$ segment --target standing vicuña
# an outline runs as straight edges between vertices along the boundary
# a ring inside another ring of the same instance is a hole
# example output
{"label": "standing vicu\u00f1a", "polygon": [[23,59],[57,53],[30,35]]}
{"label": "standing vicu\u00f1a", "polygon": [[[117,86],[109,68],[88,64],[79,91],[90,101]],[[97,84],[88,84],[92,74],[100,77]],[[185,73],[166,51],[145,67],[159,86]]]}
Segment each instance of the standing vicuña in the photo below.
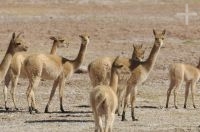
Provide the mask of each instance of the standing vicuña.
{"label": "standing vicu\u00f1a", "polygon": [[[125,88],[121,85],[126,85],[127,79],[130,74],[129,75],[129,71],[133,69],[137,64],[139,62],[144,58],[144,50],[142,50],[142,45],[133,45],[133,49],[132,58],[128,59],[130,58],[121,57],[118,59],[116,63],[119,64],[123,64],[124,66],[123,71],[125,72],[121,72],[119,79],[119,84],[117,92],[118,98],[118,115],[122,114],[121,113],[121,106],[123,103],[122,104]],[[113,57],[101,57],[103,58],[99,58],[91,62],[88,66],[88,68],[89,76],[93,86],[94,87],[101,84],[105,85],[109,85],[109,83],[111,75],[111,68],[115,58]]]}
{"label": "standing vicu\u00f1a", "polygon": [[20,37],[21,33],[20,33],[16,36],[15,37],[15,33],[13,33],[8,47],[5,55],[0,65],[0,82],[4,79],[7,72],[10,66],[12,58],[13,58],[13,56],[16,52],[25,51],[28,49],[28,48],[25,43],[23,39],[21,38]]}
{"label": "standing vicu\u00f1a", "polygon": [[132,95],[130,96],[131,98],[130,100],[131,104],[131,111],[132,119],[133,121],[137,121],[136,117],[135,119],[134,110],[135,104],[137,91],[137,87],[145,81],[146,81],[147,78],[150,72],[155,64],[157,57],[161,47],[162,47],[165,33],[165,30],[162,31],[162,33],[157,33],[154,29],[153,31],[155,39],[154,45],[147,60],[143,62],[142,62],[134,69],[133,70],[130,77],[127,82],[126,92],[124,102],[124,104],[122,116],[122,121],[126,121],[125,114],[127,106],[127,103],[129,95]]}
{"label": "standing vicu\u00f1a", "polygon": [[[4,93],[5,109],[8,110],[9,108],[7,106],[7,90],[10,82],[11,80],[11,94],[15,109],[18,110],[18,109],[16,105],[15,96],[15,89],[16,89],[19,78],[27,78],[26,73],[24,67],[24,60],[29,56],[33,54],[31,53],[23,52],[19,52],[15,54],[14,55],[11,62],[10,67],[5,77],[5,83],[4,81],[5,86],[4,89]],[[53,40],[53,44],[51,49],[50,54],[56,54],[57,48],[59,46],[62,44],[69,45],[65,39],[61,37],[57,37],[51,36],[50,39]]]}
{"label": "standing vicu\u00f1a", "polygon": [[[90,93],[90,103],[93,111],[95,123],[95,132],[98,132],[100,129],[100,132],[112,132],[112,126],[114,121],[115,115],[115,111],[117,108],[117,94],[116,96],[118,82],[118,78],[117,69],[121,68],[124,65],[117,65],[116,62],[119,57],[117,57],[112,64],[111,73],[110,85],[98,85],[92,89],[92,90]],[[105,116],[105,129],[103,130],[102,120],[102,116]]]}
{"label": "standing vicu\u00f1a", "polygon": [[77,58],[74,60],[69,60],[63,57],[57,56],[59,55],[39,54],[35,54],[28,57],[25,61],[25,67],[29,80],[29,85],[27,91],[27,95],[29,110],[30,114],[34,109],[37,114],[38,112],[37,108],[36,110],[35,98],[33,90],[37,88],[39,84],[41,78],[43,79],[50,80],[54,80],[53,86],[51,92],[50,97],[45,109],[45,112],[48,112],[48,109],[52,99],[55,93],[55,91],[58,85],[59,85],[60,106],[60,110],[64,113],[63,104],[63,89],[65,86],[65,78],[69,79],[75,71],[79,68],[83,61],[85,56],[85,52],[88,44],[89,42],[89,36],[85,35],[80,35],[81,41],[81,45]]}
{"label": "standing vicu\u00f1a", "polygon": [[169,88],[167,92],[167,95],[166,108],[168,108],[168,106],[170,95],[173,88],[174,90],[174,105],[176,109],[178,108],[176,103],[176,99],[177,91],[181,86],[181,85],[184,80],[186,83],[185,93],[185,97],[184,108],[186,108],[188,95],[189,93],[189,88],[191,85],[191,90],[193,106],[195,109],[196,107],[194,100],[195,97],[194,96],[194,91],[196,87],[196,84],[200,78],[200,59],[199,61],[199,65],[198,63],[197,67],[191,66],[193,65],[177,63],[170,65],[169,73],[170,77],[170,83]]}

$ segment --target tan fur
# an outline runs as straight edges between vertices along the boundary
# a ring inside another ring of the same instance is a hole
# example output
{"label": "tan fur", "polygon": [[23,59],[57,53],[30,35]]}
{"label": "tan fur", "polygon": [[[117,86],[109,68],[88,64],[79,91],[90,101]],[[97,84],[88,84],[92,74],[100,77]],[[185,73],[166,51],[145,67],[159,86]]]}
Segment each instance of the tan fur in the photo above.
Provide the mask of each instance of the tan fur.
{"label": "tan fur", "polygon": [[[118,82],[118,78],[117,69],[123,67],[121,66],[120,66],[115,63],[118,58],[118,56],[113,63],[111,67],[112,67],[111,73],[110,86],[108,85],[98,85],[94,87],[90,93],[90,104],[92,108],[94,116],[95,124],[95,132],[98,132],[99,130],[102,132],[112,132],[112,128],[115,116],[115,111],[117,108],[117,96],[116,94]],[[103,131],[102,121],[102,117],[105,116],[105,128]]]}
{"label": "tan fur", "polygon": [[[110,78],[111,67],[113,62],[115,58],[113,57],[101,57],[91,62],[88,66],[88,68],[90,79],[92,83],[93,87],[98,86],[96,85],[103,84],[108,85]],[[142,47],[140,46],[134,46],[134,48],[132,58],[133,60],[140,61],[144,58],[144,50],[141,50]],[[127,58],[121,58],[123,57],[119,58],[117,62],[120,63],[124,63],[125,66],[126,64],[127,69],[129,69],[131,65],[132,62],[131,59]]]}
{"label": "tan fur", "polygon": [[[19,77],[23,78],[27,78],[26,73],[24,67],[24,61],[28,56],[33,55],[32,53],[21,52],[15,53],[12,59],[10,67],[6,75],[5,79],[4,96],[5,106],[6,110],[10,109],[7,107],[7,90],[10,82],[10,80],[12,84],[11,87],[11,94],[15,109],[17,110],[15,99],[15,89],[16,89]],[[51,36],[50,39],[53,40],[53,44],[51,49],[50,54],[56,54],[57,48],[58,47],[62,44],[64,44],[68,46],[69,44],[65,39],[61,37],[57,37]]]}
{"label": "tan fur", "polygon": [[151,70],[152,70],[156,60],[161,47],[163,44],[164,37],[165,33],[165,29],[162,33],[157,33],[154,29],[153,31],[155,38],[155,40],[154,45],[148,58],[146,61],[142,62],[134,69],[133,69],[130,77],[127,82],[126,92],[125,97],[123,110],[122,117],[122,121],[125,121],[125,114],[127,106],[128,97],[130,96],[132,98],[130,99],[131,105],[131,110],[132,120],[134,121],[138,120],[135,118],[134,111],[135,103],[137,91],[137,87],[145,81],[146,81],[147,78]]}
{"label": "tan fur", "polygon": [[69,60],[62,57],[56,55],[42,54],[35,54],[28,57],[25,61],[25,67],[29,80],[29,85],[27,91],[27,95],[29,110],[31,114],[33,109],[34,110],[35,110],[37,114],[38,110],[36,108],[35,99],[33,90],[37,88],[39,84],[41,78],[44,79],[50,80],[54,80],[54,83],[51,92],[50,97],[45,109],[45,112],[48,112],[48,108],[53,97],[55,93],[55,91],[58,85],[59,85],[60,104],[60,108],[62,112],[64,112],[63,105],[62,100],[63,102],[63,89],[65,85],[65,78],[69,79],[74,72],[75,70],[79,68],[84,58],[85,54],[86,48],[89,42],[89,36],[85,35],[80,35],[81,41],[81,45],[78,56],[75,60]]}
{"label": "tan fur", "polygon": [[20,33],[16,36],[15,37],[15,33],[13,33],[12,36],[11,40],[5,55],[0,65],[0,83],[3,80],[8,70],[11,63],[11,61],[13,57],[13,56],[16,52],[25,51],[28,49],[28,48],[24,40],[20,37],[21,33]]}
{"label": "tan fur", "polygon": [[[26,51],[28,48],[25,41],[20,37],[21,33],[20,33],[16,36],[15,37],[15,33],[13,33],[12,36],[11,40],[5,55],[0,65],[0,82],[4,79],[7,73],[10,66],[11,62],[12,59],[14,54],[21,51]],[[7,92],[7,89],[4,89],[3,91],[4,93]]]}
{"label": "tan fur", "polygon": [[1,79],[2,80],[4,78],[7,72],[9,67],[14,54],[19,51],[26,51],[28,47],[24,45],[25,43],[25,41],[20,37],[20,33],[17,37],[15,37],[15,33],[13,33],[13,36],[11,40],[5,56],[2,61],[1,66],[0,64],[0,69],[1,75],[0,73]]}
{"label": "tan fur", "polygon": [[[119,64],[124,65],[124,67],[119,71],[121,71],[118,90],[117,92],[118,98],[118,115],[122,114],[121,113],[121,107],[125,89],[124,86],[125,84],[126,86],[127,79],[130,74],[130,69],[131,71],[133,67],[130,66],[135,64],[140,61],[144,58],[144,50],[142,50],[142,45],[133,45],[133,50],[132,57],[131,59],[122,57],[119,58],[116,63]],[[111,74],[111,69],[112,63],[113,63],[115,58],[113,57],[101,57],[103,58],[99,58],[91,62],[88,67],[89,75],[93,87],[94,87],[101,84],[104,85],[108,85],[110,80]]]}
{"label": "tan fur", "polygon": [[169,88],[167,92],[167,95],[166,108],[168,108],[168,105],[171,92],[174,88],[174,105],[177,110],[178,107],[176,101],[177,91],[181,86],[182,82],[185,81],[186,83],[185,93],[185,97],[184,108],[186,108],[188,95],[189,93],[189,89],[191,85],[191,90],[193,106],[195,109],[196,107],[194,99],[195,101],[194,93],[196,92],[194,91],[196,88],[196,84],[200,78],[200,61],[199,59],[199,63],[197,67],[195,67],[191,65],[179,63],[177,63],[170,65],[169,73],[170,77],[170,83]]}

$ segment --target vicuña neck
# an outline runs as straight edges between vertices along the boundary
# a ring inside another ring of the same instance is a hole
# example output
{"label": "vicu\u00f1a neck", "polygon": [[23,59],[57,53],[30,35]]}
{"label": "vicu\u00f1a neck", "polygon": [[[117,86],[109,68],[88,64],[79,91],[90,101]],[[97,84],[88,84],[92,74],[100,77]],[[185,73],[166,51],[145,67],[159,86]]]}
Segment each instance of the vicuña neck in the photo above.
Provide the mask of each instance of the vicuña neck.
{"label": "vicu\u00f1a neck", "polygon": [[2,81],[6,74],[9,68],[12,58],[14,53],[11,48],[11,46],[10,44],[3,59],[0,65],[0,83]]}
{"label": "vicu\u00f1a neck", "polygon": [[58,42],[54,40],[53,45],[51,49],[50,54],[54,54],[52,55],[56,54],[58,43]]}
{"label": "vicu\u00f1a neck", "polygon": [[129,68],[131,71],[135,69],[135,68],[143,63],[144,62],[139,62],[141,61],[130,59],[132,60],[129,60],[130,65]]}
{"label": "vicu\u00f1a neck", "polygon": [[74,70],[78,69],[82,63],[85,56],[86,47],[88,47],[86,45],[88,44],[81,44],[81,45],[78,55],[74,61],[72,63]]}
{"label": "vicu\u00f1a neck", "polygon": [[155,43],[152,49],[148,58],[145,63],[146,66],[145,66],[148,71],[150,71],[153,67],[156,61],[160,48],[160,45],[159,47],[155,46]]}
{"label": "vicu\u00f1a neck", "polygon": [[117,92],[118,82],[118,76],[116,72],[116,70],[115,72],[112,68],[111,75],[110,86],[115,93]]}
{"label": "vicu\u00f1a neck", "polygon": [[200,70],[200,61],[199,63],[196,67]]}

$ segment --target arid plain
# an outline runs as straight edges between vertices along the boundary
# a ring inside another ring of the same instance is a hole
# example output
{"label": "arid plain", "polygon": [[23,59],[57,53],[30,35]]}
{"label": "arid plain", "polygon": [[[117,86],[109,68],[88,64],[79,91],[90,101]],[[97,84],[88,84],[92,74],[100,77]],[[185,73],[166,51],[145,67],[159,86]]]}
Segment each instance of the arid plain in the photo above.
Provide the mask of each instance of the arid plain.
{"label": "arid plain", "polygon": [[[138,92],[136,104],[136,116],[140,120],[136,122],[131,121],[130,107],[126,115],[129,121],[121,122],[121,117],[116,116],[113,128],[114,132],[171,132],[200,132],[200,86],[198,83],[195,91],[197,108],[192,108],[191,95],[189,95],[187,110],[183,108],[184,100],[184,91],[185,84],[179,89],[177,98],[179,109],[175,109],[173,105],[173,93],[170,99],[169,109],[165,109],[166,95],[169,85],[168,68],[171,63],[179,62],[189,64],[196,66],[199,60],[200,54],[200,0],[194,0],[117,0],[58,0],[44,0],[38,1],[13,0],[1,1],[0,8],[0,60],[2,60],[12,34],[12,32],[24,32],[24,38],[29,44],[29,53],[49,53],[53,41],[48,38],[51,36],[64,36],[70,43],[69,47],[60,47],[56,53],[69,59],[73,59],[77,56],[80,44],[79,34],[86,33],[90,36],[90,40],[82,66],[85,67],[93,60],[102,56],[118,56],[131,57],[133,44],[143,44],[146,50],[145,55],[145,59],[147,58],[153,45],[154,39],[152,29],[162,30],[166,29],[166,36],[155,65],[146,82],[142,85],[138,87]],[[94,131],[94,123],[91,109],[89,106],[89,93],[92,88],[88,74],[74,74],[70,80],[67,80],[64,90],[64,108],[67,112],[62,114],[59,109],[59,98],[57,90],[49,109],[51,113],[43,113],[54,81],[41,81],[39,86],[35,91],[36,99],[40,114],[29,115],[26,94],[26,90],[28,86],[28,80],[24,79],[20,79],[16,90],[17,104],[19,111],[12,110],[6,111],[4,107],[3,89],[4,85],[3,81],[0,86],[2,90],[0,90],[0,131],[48,131],[87,132]],[[189,12],[196,12],[198,16],[189,16],[189,26],[185,25],[184,17],[175,15],[185,11],[186,2],[189,6]],[[8,107],[13,108],[12,100],[9,92]]]}

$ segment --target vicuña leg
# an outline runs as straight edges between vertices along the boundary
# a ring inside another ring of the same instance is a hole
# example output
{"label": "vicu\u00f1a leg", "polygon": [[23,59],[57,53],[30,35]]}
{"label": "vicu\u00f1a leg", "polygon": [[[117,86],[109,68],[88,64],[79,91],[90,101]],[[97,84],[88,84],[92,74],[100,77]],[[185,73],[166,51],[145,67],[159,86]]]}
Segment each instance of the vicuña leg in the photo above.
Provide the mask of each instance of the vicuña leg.
{"label": "vicu\u00f1a leg", "polygon": [[38,114],[39,113],[41,113],[36,109],[37,107],[35,101],[35,95],[33,89],[31,91],[31,98],[32,96],[31,101],[32,101],[31,104],[32,110],[36,111],[34,112]]}
{"label": "vicu\u00f1a leg", "polygon": [[11,71],[9,69],[8,72],[5,77],[5,86],[3,90],[4,95],[5,109],[8,110],[9,108],[7,105],[7,90],[9,86],[9,84],[11,79],[10,74],[7,74]]}
{"label": "vicu\u00f1a leg", "polygon": [[29,84],[29,85],[26,92],[28,105],[29,111],[31,115],[32,113],[32,106],[31,101],[32,103],[31,96],[31,89],[32,87],[30,83]]}
{"label": "vicu\u00f1a leg", "polygon": [[[27,90],[27,97],[29,109],[29,111],[32,115],[33,107],[35,106],[32,107],[32,103],[36,103],[35,102],[35,98],[31,96],[34,96],[34,92],[32,90],[36,89],[38,86],[40,81],[40,77],[38,76],[34,77],[28,81],[30,82],[28,89]],[[34,110],[38,112],[38,111],[35,107]],[[36,104],[33,104],[34,105]]]}
{"label": "vicu\u00f1a leg", "polygon": [[102,118],[98,115],[96,110],[94,110],[94,114],[95,124],[95,132],[99,132],[100,129],[100,132],[103,132],[103,127]]}
{"label": "vicu\u00f1a leg", "polygon": [[121,116],[122,111],[122,107],[124,103],[124,93],[125,89],[124,91],[122,90],[118,90],[117,94],[118,98],[118,107],[117,112],[118,116]]}
{"label": "vicu\u00f1a leg", "polygon": [[33,107],[36,113],[40,113],[39,112],[36,107],[35,100],[35,96],[33,90],[36,90],[34,89],[38,88],[39,83],[41,78],[38,76],[37,75],[34,79],[33,83],[32,87],[33,85],[31,93],[32,97]]}
{"label": "vicu\u00f1a leg", "polygon": [[100,125],[101,127],[101,131],[103,131],[102,122],[102,121],[98,115],[97,116],[97,111],[95,109],[93,115],[94,116],[95,124],[95,132],[98,132],[100,129]]}
{"label": "vicu\u00f1a leg", "polygon": [[51,89],[50,97],[45,109],[45,113],[48,113],[49,112],[48,109],[52,99],[54,95],[59,82],[59,78],[55,80],[53,84],[52,91]]}
{"label": "vicu\u00f1a leg", "polygon": [[122,115],[122,121],[126,121],[125,115],[127,106],[128,104],[128,102],[131,91],[132,86],[130,85],[128,85],[126,89],[126,93],[124,99],[124,103]]}
{"label": "vicu\u00f1a leg", "polygon": [[131,111],[132,121],[137,121],[139,120],[135,118],[134,110],[135,108],[135,104],[137,92],[137,90],[136,86],[134,87],[133,88],[131,92]]}
{"label": "vicu\u00f1a leg", "polygon": [[15,88],[16,88],[19,76],[13,75],[11,89],[11,96],[13,101],[14,107],[17,111],[19,109],[16,107],[15,96]]}
{"label": "vicu\u00f1a leg", "polygon": [[187,106],[187,102],[189,91],[190,86],[190,82],[186,82],[185,93],[185,97],[184,108],[188,107]]}
{"label": "vicu\u00f1a leg", "polygon": [[174,88],[175,84],[173,81],[171,81],[169,87],[169,89],[167,91],[167,95],[166,108],[168,108],[169,101],[172,89]]}
{"label": "vicu\u00f1a leg", "polygon": [[98,132],[99,127],[98,124],[98,118],[96,113],[95,112],[94,110],[93,117],[94,115],[95,127],[95,132]]}
{"label": "vicu\u00f1a leg", "polygon": [[60,108],[61,112],[65,112],[63,108],[63,92],[65,85],[65,79],[64,75],[60,78],[59,85],[59,90],[60,104]]}
{"label": "vicu\u00f1a leg", "polygon": [[105,116],[105,128],[104,132],[108,132],[108,131],[110,127],[111,118],[109,114],[110,112],[111,111],[107,112],[107,114]]}
{"label": "vicu\u00f1a leg", "polygon": [[10,78],[8,77],[8,73],[5,77],[5,86],[3,90],[4,99],[5,105],[5,109],[8,110],[9,109],[7,105],[8,97],[8,87],[10,82]]}
{"label": "vicu\u00f1a leg", "polygon": [[195,101],[195,94],[194,96],[195,92],[196,91],[194,91],[196,87],[196,82],[194,80],[191,85],[191,93],[192,97],[193,107],[196,108]]}
{"label": "vicu\u00f1a leg", "polygon": [[115,114],[113,113],[111,114],[111,118],[110,125],[109,132],[112,132],[113,123],[115,118]]}
{"label": "vicu\u00f1a leg", "polygon": [[178,80],[174,89],[174,105],[177,110],[178,108],[176,98],[177,97],[177,93],[178,89],[180,89],[182,82],[182,80]]}

